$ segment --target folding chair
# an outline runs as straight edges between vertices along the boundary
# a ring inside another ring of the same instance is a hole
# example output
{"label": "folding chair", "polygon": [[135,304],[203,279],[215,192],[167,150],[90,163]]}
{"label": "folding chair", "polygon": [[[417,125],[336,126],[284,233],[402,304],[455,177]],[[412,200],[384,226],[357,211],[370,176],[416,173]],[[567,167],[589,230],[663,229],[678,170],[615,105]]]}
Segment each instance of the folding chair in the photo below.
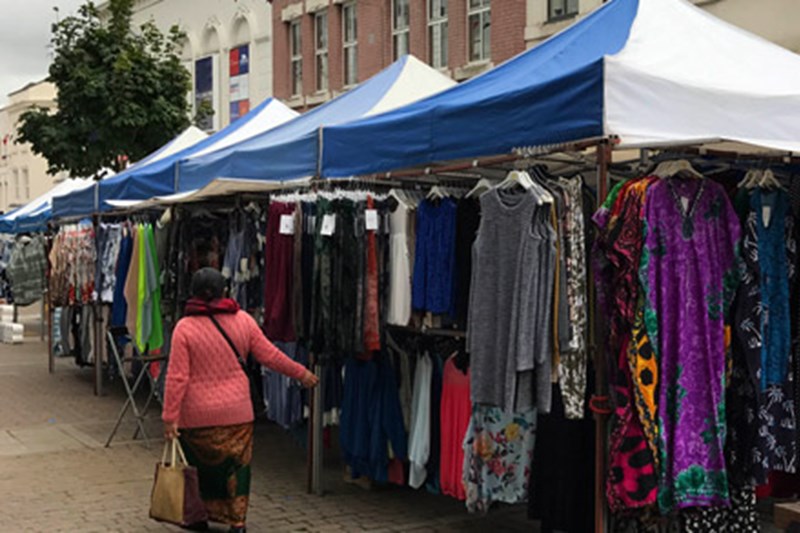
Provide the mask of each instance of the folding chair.
{"label": "folding chair", "polygon": [[[153,398],[160,400],[159,393],[164,378],[166,365],[161,365],[159,375],[155,378],[151,375],[150,368],[153,363],[166,361],[167,357],[160,355],[139,354],[134,346],[132,357],[123,357],[120,353],[118,340],[130,340],[127,329],[123,327],[110,327],[106,333],[109,350],[113,355],[127,395],[127,399],[121,409],[114,427],[104,447],[109,447],[117,432],[128,410],[132,410],[137,426],[133,436],[134,441],[141,434],[146,446],[149,448],[149,440],[144,423]],[[145,382],[149,383],[150,391],[144,406],[140,410],[136,400],[136,394],[140,387]],[[135,379],[132,386],[124,367],[125,362],[134,364]],[[141,366],[137,371],[135,366],[138,362]]]}

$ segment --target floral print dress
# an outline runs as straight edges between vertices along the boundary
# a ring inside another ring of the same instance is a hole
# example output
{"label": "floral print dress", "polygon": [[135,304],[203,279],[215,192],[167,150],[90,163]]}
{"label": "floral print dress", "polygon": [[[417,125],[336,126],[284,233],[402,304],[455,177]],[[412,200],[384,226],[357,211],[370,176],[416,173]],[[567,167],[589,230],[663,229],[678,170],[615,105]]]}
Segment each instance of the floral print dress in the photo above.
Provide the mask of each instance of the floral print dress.
{"label": "floral print dress", "polygon": [[506,412],[500,408],[483,405],[475,405],[464,441],[464,459],[463,478],[466,491],[466,507],[471,512],[486,513],[494,501],[511,504],[527,501],[529,480],[533,456],[537,414],[535,408],[513,413]]}

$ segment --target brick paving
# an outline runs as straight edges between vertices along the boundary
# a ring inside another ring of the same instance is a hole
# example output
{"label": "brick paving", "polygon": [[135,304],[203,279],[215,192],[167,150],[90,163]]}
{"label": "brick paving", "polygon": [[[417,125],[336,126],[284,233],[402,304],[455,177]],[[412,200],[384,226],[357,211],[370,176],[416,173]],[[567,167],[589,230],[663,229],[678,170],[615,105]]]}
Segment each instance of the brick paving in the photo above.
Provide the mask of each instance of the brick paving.
{"label": "brick paving", "polygon": [[[100,399],[92,395],[92,368],[78,369],[71,360],[59,360],[54,376],[47,373],[46,346],[30,336],[22,346],[0,345],[0,519],[4,530],[47,532],[65,531],[98,532],[180,531],[147,519],[149,493],[155,464],[160,455],[161,441],[157,439],[148,450],[141,442],[130,442],[134,427],[130,421],[123,425],[111,449],[102,447],[125,397],[119,382],[108,385],[108,394]],[[334,452],[327,455],[324,475],[326,496],[306,495],[305,452],[295,438],[271,424],[257,424],[252,494],[248,530],[253,532],[314,531],[536,531],[535,524],[526,520],[524,506],[503,507],[485,517],[468,516],[462,504],[451,499],[395,486],[368,490],[344,482],[342,469]],[[160,427],[155,412],[147,429],[157,436]]]}

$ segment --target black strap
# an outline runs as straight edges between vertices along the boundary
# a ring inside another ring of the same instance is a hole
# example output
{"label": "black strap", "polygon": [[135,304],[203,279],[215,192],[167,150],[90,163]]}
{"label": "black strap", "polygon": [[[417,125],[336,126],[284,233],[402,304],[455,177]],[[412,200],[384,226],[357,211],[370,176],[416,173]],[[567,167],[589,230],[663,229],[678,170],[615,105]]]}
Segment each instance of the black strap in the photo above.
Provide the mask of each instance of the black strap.
{"label": "black strap", "polygon": [[245,374],[249,376],[247,371],[246,364],[232,340],[213,315],[208,315],[211,320],[222,335],[225,339],[234,353],[241,367]]}

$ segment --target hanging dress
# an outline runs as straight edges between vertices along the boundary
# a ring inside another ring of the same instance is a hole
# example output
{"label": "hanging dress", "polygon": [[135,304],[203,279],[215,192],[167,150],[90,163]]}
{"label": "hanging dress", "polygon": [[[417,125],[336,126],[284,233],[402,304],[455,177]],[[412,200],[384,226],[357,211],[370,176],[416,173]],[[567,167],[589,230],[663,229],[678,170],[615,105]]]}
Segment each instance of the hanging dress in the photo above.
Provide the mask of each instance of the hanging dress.
{"label": "hanging dress", "polygon": [[708,180],[682,180],[672,178],[653,183],[648,190],[644,213],[645,247],[641,262],[641,279],[646,295],[645,321],[649,336],[656,349],[661,369],[658,409],[659,431],[659,507],[664,514],[681,507],[729,505],[728,479],[723,448],[726,436],[725,401],[724,393],[726,376],[725,318],[737,284],[737,257],[740,233],[739,221],[722,187]]}

